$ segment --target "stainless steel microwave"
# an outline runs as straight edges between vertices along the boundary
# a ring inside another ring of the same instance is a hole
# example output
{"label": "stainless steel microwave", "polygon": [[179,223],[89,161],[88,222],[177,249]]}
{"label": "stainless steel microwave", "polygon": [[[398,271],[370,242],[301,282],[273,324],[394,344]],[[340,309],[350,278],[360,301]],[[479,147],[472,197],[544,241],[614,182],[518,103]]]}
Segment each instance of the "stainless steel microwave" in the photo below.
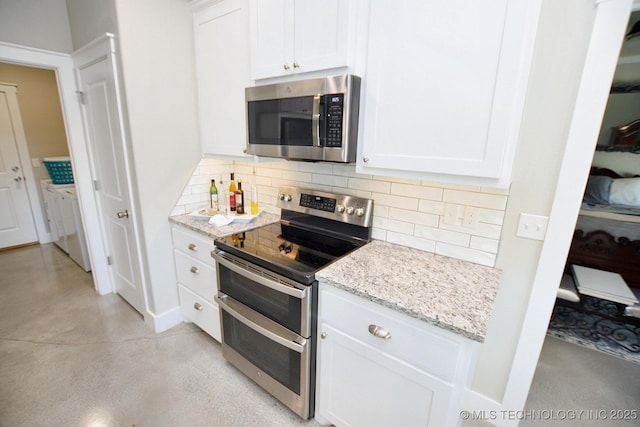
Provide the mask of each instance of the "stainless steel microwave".
{"label": "stainless steel microwave", "polygon": [[251,87],[245,89],[247,124],[247,153],[260,156],[310,161],[325,161],[346,163],[355,161],[357,140],[360,93],[360,78],[353,75],[341,75],[313,79]]}

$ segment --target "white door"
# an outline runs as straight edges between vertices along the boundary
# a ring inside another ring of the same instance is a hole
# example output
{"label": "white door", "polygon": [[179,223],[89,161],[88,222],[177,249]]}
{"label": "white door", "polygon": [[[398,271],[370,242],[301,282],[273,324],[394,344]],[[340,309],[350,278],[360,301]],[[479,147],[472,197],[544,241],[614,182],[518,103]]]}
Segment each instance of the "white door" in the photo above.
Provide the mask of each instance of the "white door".
{"label": "white door", "polygon": [[120,107],[112,61],[109,55],[100,60],[77,69],[80,87],[83,93],[83,112],[95,185],[99,213],[106,240],[105,244],[115,292],[119,294],[142,315],[145,311],[145,302],[140,265],[140,257],[136,242],[136,233],[130,199],[130,184],[128,176]]}
{"label": "white door", "polygon": [[33,217],[24,174],[18,151],[18,143],[26,143],[25,137],[16,96],[16,86],[0,84],[0,248],[4,248],[37,242],[38,238]]}

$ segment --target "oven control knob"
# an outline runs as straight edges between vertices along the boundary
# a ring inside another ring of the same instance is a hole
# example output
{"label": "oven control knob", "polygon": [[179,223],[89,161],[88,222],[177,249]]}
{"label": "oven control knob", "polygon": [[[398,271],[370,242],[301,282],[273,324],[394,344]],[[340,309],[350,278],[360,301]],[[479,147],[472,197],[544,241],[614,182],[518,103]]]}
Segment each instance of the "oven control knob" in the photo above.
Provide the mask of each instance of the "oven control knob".
{"label": "oven control knob", "polygon": [[345,206],[343,205],[338,205],[336,208],[338,213],[344,213],[345,211]]}
{"label": "oven control knob", "polygon": [[356,216],[361,217],[364,215],[364,208],[356,208],[355,212]]}
{"label": "oven control knob", "polygon": [[348,215],[353,215],[355,209],[351,206],[350,206],[346,208],[346,211]]}
{"label": "oven control knob", "polygon": [[292,201],[292,196],[290,195],[285,195],[285,201],[288,202]]}

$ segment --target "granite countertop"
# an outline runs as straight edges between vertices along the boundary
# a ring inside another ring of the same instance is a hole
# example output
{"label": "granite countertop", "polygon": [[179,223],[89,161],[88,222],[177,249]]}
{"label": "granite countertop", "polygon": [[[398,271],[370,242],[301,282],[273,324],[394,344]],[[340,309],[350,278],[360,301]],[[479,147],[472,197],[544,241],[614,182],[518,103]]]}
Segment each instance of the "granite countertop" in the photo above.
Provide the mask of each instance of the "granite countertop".
{"label": "granite countertop", "polygon": [[197,220],[188,214],[177,215],[168,217],[171,222],[183,225],[193,230],[201,233],[215,239],[216,238],[225,236],[277,222],[280,220],[280,215],[265,212],[263,212],[250,222],[237,223],[233,222],[227,225],[219,227],[210,224],[205,220]]}
{"label": "granite countertop", "polygon": [[501,277],[501,270],[382,241],[375,240],[318,272],[315,276],[319,281],[347,291],[376,303],[404,313],[439,327],[455,332],[475,341],[483,342]]}

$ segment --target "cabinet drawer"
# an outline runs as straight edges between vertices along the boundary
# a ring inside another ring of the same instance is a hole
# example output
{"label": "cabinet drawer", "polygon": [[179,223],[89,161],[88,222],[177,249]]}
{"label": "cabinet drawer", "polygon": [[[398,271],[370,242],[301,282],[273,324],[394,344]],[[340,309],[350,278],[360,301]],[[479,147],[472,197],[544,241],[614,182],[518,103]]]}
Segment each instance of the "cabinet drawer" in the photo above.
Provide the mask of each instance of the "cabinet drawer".
{"label": "cabinet drawer", "polygon": [[221,342],[221,334],[219,314],[219,310],[217,304],[206,301],[179,283],[178,288],[180,302],[181,312],[185,319],[194,323],[218,341]]}
{"label": "cabinet drawer", "polygon": [[[344,291],[321,284],[319,301],[321,314],[320,322],[330,324],[358,340],[421,369],[447,382],[455,381],[458,368],[467,368],[459,365],[467,359],[466,344],[470,345],[465,338],[454,334],[374,303]],[[375,336],[369,331],[370,325],[377,326],[390,333],[390,339],[385,339]]]}
{"label": "cabinet drawer", "polygon": [[214,247],[212,238],[200,234],[194,231],[190,231],[185,229],[174,226],[172,229],[173,242],[174,248],[179,250],[196,258],[206,264],[210,265],[214,264],[213,260],[210,255]]}
{"label": "cabinet drawer", "polygon": [[176,250],[174,252],[178,283],[179,282],[197,294],[203,297],[210,302],[214,301],[213,297],[217,292],[217,278],[215,266],[206,264],[193,257],[187,255],[180,251]]}

